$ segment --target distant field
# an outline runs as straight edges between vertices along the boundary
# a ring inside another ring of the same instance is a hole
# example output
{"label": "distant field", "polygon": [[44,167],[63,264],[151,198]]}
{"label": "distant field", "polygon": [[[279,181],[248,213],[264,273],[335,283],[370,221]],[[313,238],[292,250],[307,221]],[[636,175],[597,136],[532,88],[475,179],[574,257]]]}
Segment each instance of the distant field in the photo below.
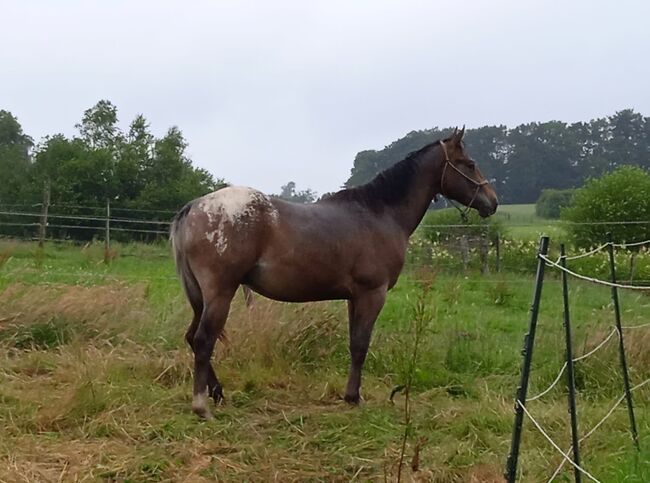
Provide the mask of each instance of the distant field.
{"label": "distant field", "polygon": [[[227,326],[229,343],[217,346],[217,370],[225,387],[226,404],[213,410],[215,421],[200,423],[190,410],[192,359],[182,337],[191,314],[178,284],[167,245],[115,245],[115,258],[109,267],[102,263],[102,245],[81,247],[48,245],[41,255],[32,243],[0,243],[0,481],[256,481],[395,481],[403,425],[404,397],[398,394],[393,405],[386,400],[393,386],[404,383],[412,349],[414,303],[423,293],[415,278],[431,278],[433,290],[425,297],[426,325],[418,357],[412,396],[413,426],[406,453],[405,481],[464,482],[500,482],[511,436],[514,392],[518,383],[523,335],[526,331],[532,284],[531,277],[506,273],[482,277],[474,272],[456,274],[419,271],[401,277],[378,321],[366,368],[363,389],[365,404],[355,409],[341,403],[348,365],[345,303],[283,304],[258,298],[252,312],[246,309],[238,293]],[[650,482],[650,385],[634,393],[642,452],[636,456],[630,441],[626,412],[623,406],[582,446],[584,466],[602,481]],[[591,428],[622,393],[615,345],[612,340],[598,355],[576,365],[581,431]],[[545,287],[530,393],[542,391],[555,377],[563,361],[560,286],[552,276]],[[612,319],[608,289],[572,283],[576,356],[592,350],[609,333]],[[521,481],[545,481],[561,458],[526,420],[521,457]],[[564,449],[569,439],[565,392],[562,383],[546,397],[528,406]],[[650,376],[650,329],[639,329],[627,346],[634,384]],[[627,325],[639,325],[650,319],[650,298],[625,292],[621,299]],[[416,446],[420,447],[418,472],[411,471]],[[566,468],[557,481],[571,481],[571,472]],[[527,217],[523,207],[510,211]]]}
{"label": "distant field", "polygon": [[523,223],[541,220],[535,213],[535,204],[507,204],[503,205],[499,205],[496,216],[513,223]]}
{"label": "distant field", "polygon": [[543,235],[547,235],[556,241],[566,239],[566,232],[558,220],[547,219],[538,217],[535,213],[535,204],[512,204],[510,205],[500,205],[495,216],[503,222],[507,229],[506,234],[512,238],[526,240],[537,239]]}

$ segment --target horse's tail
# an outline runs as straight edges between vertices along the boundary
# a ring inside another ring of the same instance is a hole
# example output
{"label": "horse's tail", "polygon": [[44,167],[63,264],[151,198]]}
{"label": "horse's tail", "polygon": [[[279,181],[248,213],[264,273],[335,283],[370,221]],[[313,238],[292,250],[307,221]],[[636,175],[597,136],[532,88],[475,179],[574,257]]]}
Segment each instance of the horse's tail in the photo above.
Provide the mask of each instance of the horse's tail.
{"label": "horse's tail", "polygon": [[186,256],[184,244],[185,244],[185,220],[192,206],[191,201],[181,209],[173,218],[170,228],[170,238],[176,269],[185,292],[192,305],[198,304],[202,304],[202,293],[198,282],[192,271]]}

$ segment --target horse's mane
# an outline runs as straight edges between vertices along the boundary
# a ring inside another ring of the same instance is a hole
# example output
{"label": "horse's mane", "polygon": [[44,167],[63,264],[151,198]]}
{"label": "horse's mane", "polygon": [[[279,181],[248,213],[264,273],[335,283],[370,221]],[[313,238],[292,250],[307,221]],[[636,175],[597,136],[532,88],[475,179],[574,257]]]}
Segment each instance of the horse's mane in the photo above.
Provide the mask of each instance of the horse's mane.
{"label": "horse's mane", "polygon": [[438,140],[410,153],[402,160],[377,174],[371,181],[355,187],[343,189],[332,194],[326,195],[320,200],[325,201],[336,201],[357,202],[373,208],[382,205],[396,205],[406,197],[414,179],[419,173],[418,159],[432,147],[441,141]]}

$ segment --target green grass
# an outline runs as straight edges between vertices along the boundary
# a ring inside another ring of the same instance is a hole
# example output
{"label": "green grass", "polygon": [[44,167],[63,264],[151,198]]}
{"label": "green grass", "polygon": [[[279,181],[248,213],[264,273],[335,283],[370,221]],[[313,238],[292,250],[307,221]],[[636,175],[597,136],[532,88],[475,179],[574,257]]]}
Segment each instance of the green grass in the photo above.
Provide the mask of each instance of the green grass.
{"label": "green grass", "polygon": [[[182,338],[190,316],[166,246],[120,245],[110,266],[103,265],[101,247],[48,246],[40,255],[33,244],[0,244],[0,253],[8,254],[0,270],[0,455],[0,481],[70,481],[90,475],[97,481],[373,481],[394,480],[403,429],[403,395],[388,403],[390,389],[404,382],[413,342],[412,321],[422,276],[434,279],[426,306],[428,317],[417,364],[412,398],[413,428],[407,449],[407,479],[416,442],[422,442],[418,479],[426,481],[500,481],[510,442],[514,394],[517,387],[533,277],[508,273],[483,277],[474,273],[459,275],[418,271],[405,274],[390,295],[377,323],[364,374],[364,405],[351,409],[341,402],[348,365],[345,303],[281,304],[257,298],[254,310],[248,311],[237,293],[227,328],[230,343],[218,346],[216,367],[225,388],[227,404],[213,409],[215,421],[199,422],[190,411],[192,360]],[[650,386],[634,393],[642,452],[637,456],[630,442],[626,412],[623,406],[583,446],[583,465],[602,481],[648,481],[650,477]],[[576,367],[580,429],[584,433],[603,416],[622,392],[614,342]],[[548,386],[563,363],[563,336],[560,283],[550,275],[544,291],[530,390],[533,395]],[[610,331],[612,316],[608,289],[573,283],[571,287],[576,354],[593,349]],[[527,420],[520,460],[523,481],[545,481],[561,459]],[[569,439],[565,392],[560,384],[552,393],[528,407],[564,449]],[[650,377],[650,329],[640,329],[626,340],[633,384]],[[650,298],[641,294],[621,293],[625,325],[644,324],[650,317]],[[572,473],[566,468],[558,481],[571,481]]]}

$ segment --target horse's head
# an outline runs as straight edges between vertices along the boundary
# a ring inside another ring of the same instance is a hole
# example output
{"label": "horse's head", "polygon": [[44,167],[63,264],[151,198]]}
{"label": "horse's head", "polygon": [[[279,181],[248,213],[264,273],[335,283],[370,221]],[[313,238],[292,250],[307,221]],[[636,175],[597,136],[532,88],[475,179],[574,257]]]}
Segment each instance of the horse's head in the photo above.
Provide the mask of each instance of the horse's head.
{"label": "horse's head", "polygon": [[498,205],[497,195],[492,187],[483,176],[475,162],[465,151],[462,141],[465,130],[464,126],[459,132],[456,128],[450,138],[440,141],[443,157],[443,163],[440,181],[440,191],[442,195],[449,199],[455,200],[470,208],[476,209],[481,217],[487,217],[495,213]]}

